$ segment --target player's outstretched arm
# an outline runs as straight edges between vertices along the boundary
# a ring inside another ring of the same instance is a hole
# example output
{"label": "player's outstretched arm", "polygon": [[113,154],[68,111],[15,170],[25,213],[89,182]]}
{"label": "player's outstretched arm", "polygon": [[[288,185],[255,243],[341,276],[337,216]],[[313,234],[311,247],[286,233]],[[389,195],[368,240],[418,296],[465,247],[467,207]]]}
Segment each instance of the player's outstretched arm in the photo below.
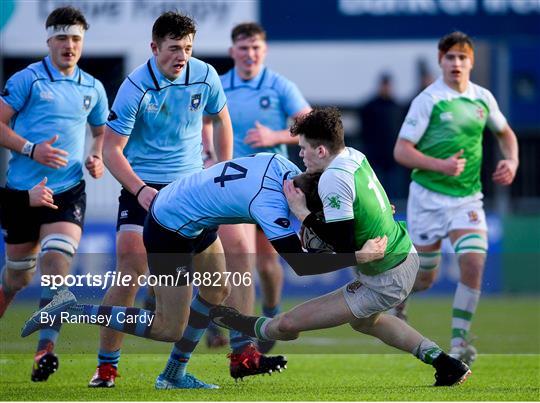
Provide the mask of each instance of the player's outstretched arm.
{"label": "player's outstretched arm", "polygon": [[518,146],[517,137],[508,124],[501,132],[497,133],[497,138],[499,146],[504,158],[498,162],[495,172],[493,174],[492,178],[495,183],[502,185],[510,185],[514,179],[519,165]]}

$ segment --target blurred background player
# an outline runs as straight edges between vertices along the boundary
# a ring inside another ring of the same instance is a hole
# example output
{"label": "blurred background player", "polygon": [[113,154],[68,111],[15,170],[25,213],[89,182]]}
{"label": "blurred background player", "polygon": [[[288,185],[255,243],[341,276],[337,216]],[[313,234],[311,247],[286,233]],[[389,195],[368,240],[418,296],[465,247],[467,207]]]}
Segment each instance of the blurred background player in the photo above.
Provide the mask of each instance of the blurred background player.
{"label": "blurred background player", "polygon": [[476,358],[476,351],[468,339],[471,322],[479,300],[488,242],[486,219],[483,207],[480,178],[483,132],[486,125],[496,135],[503,159],[499,161],[492,178],[495,183],[506,186],[512,183],[519,163],[517,138],[500,111],[495,98],[488,90],[470,82],[470,74],[474,64],[474,52],[472,40],[463,32],[453,32],[440,39],[438,47],[442,76],[415,98],[400,131],[394,151],[395,160],[412,170],[407,212],[409,233],[420,255],[420,270],[413,290],[420,291],[429,288],[436,278],[441,257],[441,240],[448,236],[459,259],[460,280],[455,291],[452,314],[451,354],[470,364]]}
{"label": "blurred background player", "polygon": [[[287,157],[287,144],[297,144],[297,139],[291,136],[288,128],[288,119],[304,115],[311,110],[309,105],[295,84],[264,65],[268,49],[265,32],[262,26],[254,22],[247,22],[235,26],[231,33],[232,44],[228,52],[234,62],[234,67],[221,77],[232,121],[234,137],[234,158],[241,157],[260,152],[273,152]],[[283,272],[278,255],[260,229],[253,225],[243,224],[234,226],[222,225],[219,231],[231,267],[240,267],[243,272],[251,272],[253,265],[257,267],[260,280],[263,313],[270,318],[280,312],[281,291],[283,284]],[[230,331],[231,357],[231,370],[255,352],[250,338],[235,331]],[[244,313],[252,313],[255,300],[254,287],[233,288],[231,296],[227,302]],[[258,348],[261,353],[267,353],[276,342],[260,342]]]}
{"label": "blurred background player", "polygon": [[388,198],[364,154],[352,148],[345,147],[343,127],[339,111],[334,108],[317,108],[302,118],[296,119],[290,132],[299,136],[300,154],[309,174],[323,171],[319,179],[314,175],[306,177],[309,182],[305,187],[318,190],[306,192],[317,201],[310,200],[311,205],[319,204],[324,212],[323,220],[308,208],[305,194],[289,181],[285,184],[284,189],[290,209],[299,220],[333,248],[338,254],[348,254],[358,249],[357,279],[333,292],[308,301],[275,318],[249,317],[229,308],[214,308],[209,315],[218,322],[264,340],[295,340],[302,331],[322,329],[348,324],[355,330],[378,338],[387,344],[403,351],[412,353],[424,362],[435,367],[436,386],[449,386],[463,382],[470,373],[469,368],[458,360],[448,356],[432,341],[424,337],[405,322],[396,317],[382,313],[405,299],[412,289],[419,266],[419,260],[403,222],[396,222]]}
{"label": "blurred background player", "polygon": [[[174,180],[202,169],[201,147],[202,111],[215,116],[221,124],[220,145],[217,149],[219,160],[230,159],[232,154],[232,130],[224,92],[218,74],[212,66],[192,57],[196,27],[192,19],[178,12],[165,12],[153,24],[151,48],[153,56],[145,63],[134,70],[124,81],[118,92],[111,111],[106,128],[104,150],[105,163],[113,175],[123,186],[119,199],[117,226],[117,272],[134,277],[147,273],[147,260],[142,234],[144,221],[149,207],[158,190]],[[89,387],[114,387],[123,334],[103,327],[100,334],[100,345],[97,370],[89,383]],[[123,287],[115,285],[109,288],[103,300],[103,304],[129,306],[133,305],[138,286]],[[181,341],[178,347],[186,364],[192,351],[191,344]],[[189,332],[201,333],[187,326],[186,333],[189,337],[196,337]]]}
{"label": "blurred background player", "polygon": [[[7,306],[17,292],[29,283],[35,270],[39,252],[39,266],[42,274],[67,276],[80,240],[86,205],[86,196],[82,168],[83,163],[93,178],[100,178],[103,173],[102,155],[103,133],[108,111],[108,100],[101,82],[80,69],[77,65],[82,53],[85,33],[89,26],[83,14],[73,7],[60,7],[51,12],[45,23],[49,53],[44,59],[18,72],[8,80],[0,100],[0,118],[4,135],[12,152],[7,178],[7,186],[12,189],[28,190],[47,177],[49,187],[54,194],[53,202],[59,209],[35,209],[9,203],[2,208],[2,226],[5,231],[7,262],[2,274],[2,285],[0,289],[0,314],[4,313]],[[58,359],[53,352],[60,328],[59,324],[41,331],[31,377],[32,381],[45,381],[58,368]],[[58,290],[42,287],[40,306],[48,304]],[[92,143],[88,157],[84,159],[84,144],[88,122],[92,133]],[[12,120],[12,130],[6,126],[16,114],[16,120]]]}

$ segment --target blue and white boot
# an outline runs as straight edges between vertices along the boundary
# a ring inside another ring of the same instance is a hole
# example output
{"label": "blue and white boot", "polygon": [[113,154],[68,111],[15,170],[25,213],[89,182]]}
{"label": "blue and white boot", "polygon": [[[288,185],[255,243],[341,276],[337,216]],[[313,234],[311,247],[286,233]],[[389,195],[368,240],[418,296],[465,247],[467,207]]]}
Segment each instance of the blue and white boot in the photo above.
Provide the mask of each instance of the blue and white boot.
{"label": "blue and white boot", "polygon": [[166,378],[162,373],[158,376],[155,382],[155,388],[159,390],[178,389],[219,389],[219,386],[217,385],[206,383],[198,379],[194,376],[188,373],[186,373],[183,377],[177,380],[173,380]]}
{"label": "blue and white boot", "polygon": [[66,288],[59,291],[53,298],[49,304],[35,312],[25,323],[21,331],[21,337],[25,337],[44,327],[52,325],[49,321],[43,323],[42,319],[44,316],[48,318],[57,318],[60,313],[67,311],[67,309],[77,304],[77,300],[73,293],[72,293]]}

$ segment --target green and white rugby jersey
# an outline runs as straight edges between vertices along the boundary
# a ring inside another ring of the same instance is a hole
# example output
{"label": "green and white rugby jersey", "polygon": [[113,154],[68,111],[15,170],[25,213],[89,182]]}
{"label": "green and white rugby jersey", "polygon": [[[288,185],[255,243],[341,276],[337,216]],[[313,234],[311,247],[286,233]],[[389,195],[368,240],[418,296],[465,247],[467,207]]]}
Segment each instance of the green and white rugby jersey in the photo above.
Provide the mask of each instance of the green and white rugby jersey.
{"label": "green and white rugby jersey", "polygon": [[449,88],[440,77],[414,99],[400,131],[399,137],[413,142],[418,150],[431,157],[442,159],[448,158],[464,148],[463,156],[466,160],[465,170],[458,177],[448,176],[441,173],[427,170],[414,169],[411,176],[412,180],[430,190],[447,195],[459,197],[468,196],[481,191],[480,173],[482,158],[482,134],[486,124],[494,132],[500,132],[507,124],[491,92],[471,82],[464,94]]}
{"label": "green and white rugby jersey", "polygon": [[358,270],[367,275],[375,275],[391,269],[405,259],[412,245],[404,223],[395,221],[393,216],[392,209],[387,196],[364,154],[352,148],[345,148],[331,163],[321,176],[318,187],[319,196],[323,202],[324,214],[326,222],[333,222],[354,219],[355,223],[355,238],[357,250],[361,248],[366,241],[375,237],[387,235],[388,239],[386,253],[383,259],[357,266]]}

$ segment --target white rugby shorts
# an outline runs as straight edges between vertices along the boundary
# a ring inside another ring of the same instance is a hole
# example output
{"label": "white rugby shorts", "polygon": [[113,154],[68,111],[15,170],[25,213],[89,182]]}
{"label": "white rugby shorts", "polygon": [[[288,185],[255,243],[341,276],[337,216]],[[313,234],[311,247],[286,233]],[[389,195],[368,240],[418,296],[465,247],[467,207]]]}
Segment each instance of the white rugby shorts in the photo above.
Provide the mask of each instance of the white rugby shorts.
{"label": "white rugby shorts", "polygon": [[483,194],[479,192],[471,196],[461,197],[450,196],[428,190],[415,182],[411,182],[409,190],[407,209],[407,229],[414,244],[422,246],[431,245],[446,237],[450,231],[460,229],[470,229],[487,231],[486,217],[483,207]]}

